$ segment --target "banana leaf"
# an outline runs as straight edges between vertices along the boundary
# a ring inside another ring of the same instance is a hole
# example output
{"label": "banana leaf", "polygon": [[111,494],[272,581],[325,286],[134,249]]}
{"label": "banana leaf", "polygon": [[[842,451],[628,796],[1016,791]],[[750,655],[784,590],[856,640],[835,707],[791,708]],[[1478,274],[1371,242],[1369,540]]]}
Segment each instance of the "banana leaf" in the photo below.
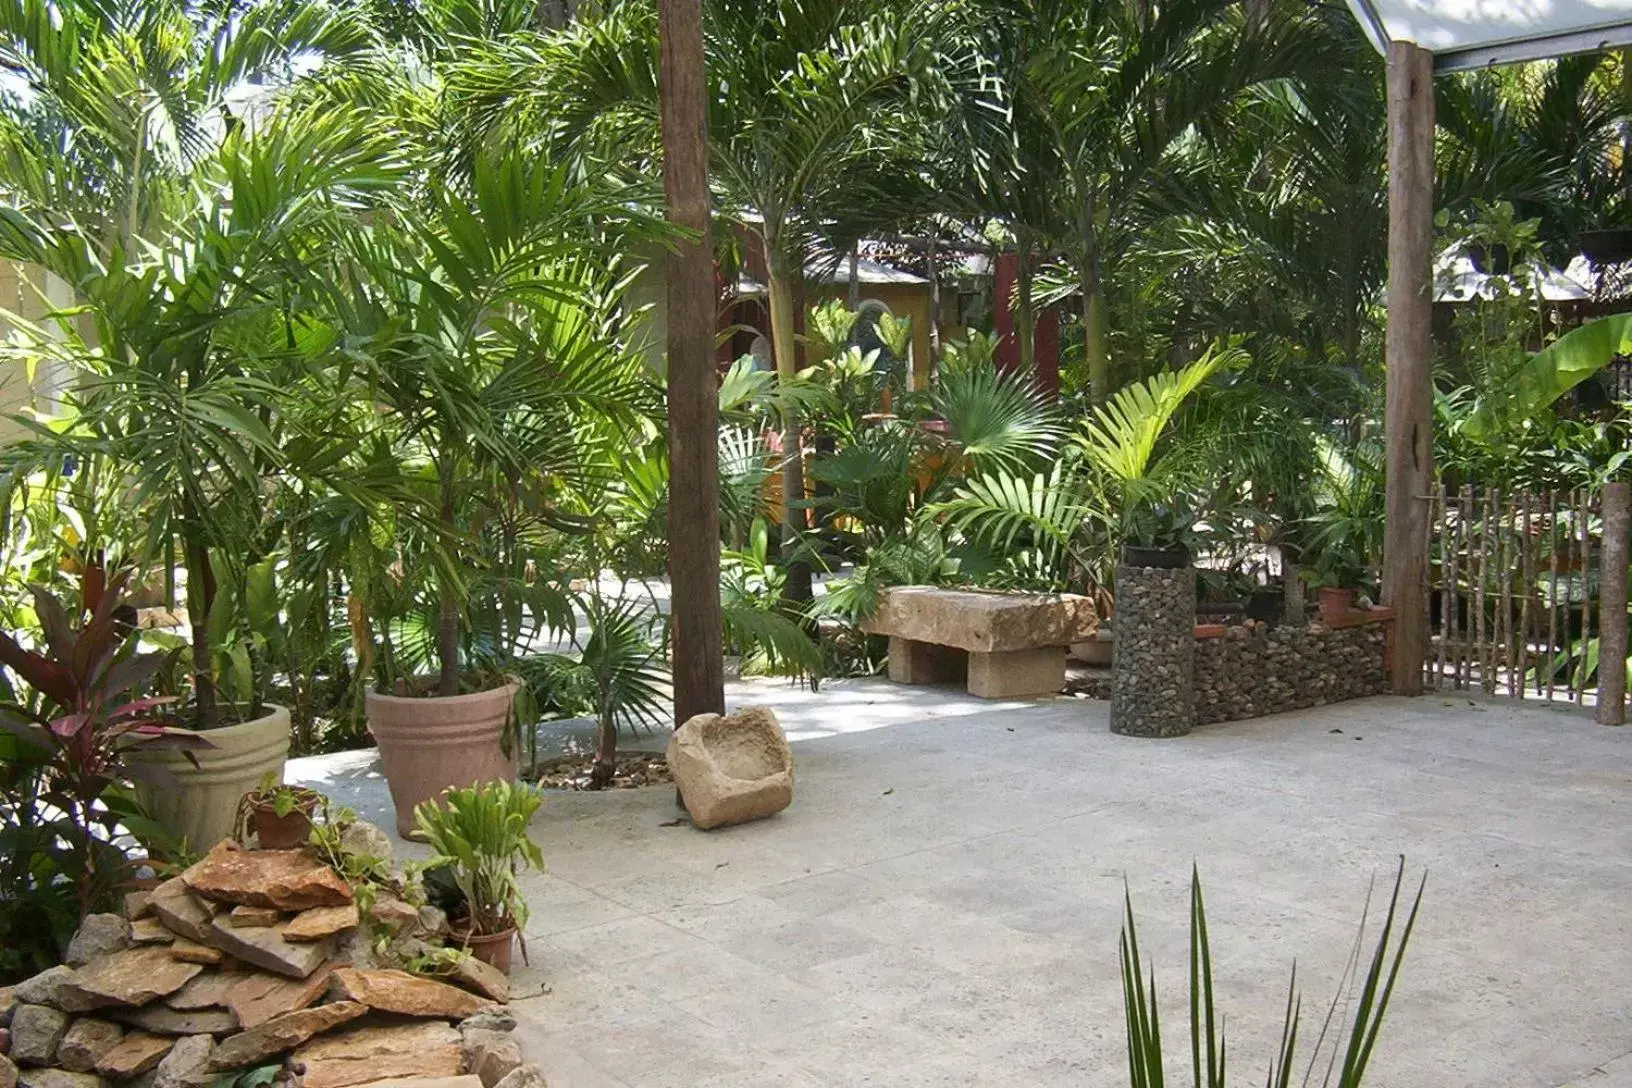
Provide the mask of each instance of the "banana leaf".
{"label": "banana leaf", "polygon": [[1551,405],[1566,393],[1611,363],[1617,355],[1632,352],[1632,312],[1600,318],[1582,325],[1531,356],[1517,372],[1510,387],[1482,398],[1464,427],[1464,433],[1475,438],[1489,434],[1498,427],[1501,419],[1510,414],[1528,415]]}

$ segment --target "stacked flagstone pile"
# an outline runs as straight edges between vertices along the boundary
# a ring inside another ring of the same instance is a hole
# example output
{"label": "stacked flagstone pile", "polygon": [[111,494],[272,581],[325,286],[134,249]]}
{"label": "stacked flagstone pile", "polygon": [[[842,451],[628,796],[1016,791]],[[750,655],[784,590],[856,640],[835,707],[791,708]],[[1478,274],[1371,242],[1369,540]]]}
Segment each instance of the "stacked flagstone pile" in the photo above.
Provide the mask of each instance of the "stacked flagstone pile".
{"label": "stacked flagstone pile", "polygon": [[69,947],[67,961],[0,993],[0,1088],[209,1088],[237,1073],[276,1065],[279,1084],[309,1088],[544,1088],[537,1067],[523,1064],[507,1008],[508,980],[494,968],[465,956],[444,980],[373,965],[368,934],[384,930],[418,942],[435,936],[445,920],[374,888],[366,920],[353,889],[336,871],[306,850],[245,850],[225,841],[195,866],[149,892],[131,893],[124,913],[89,916]]}

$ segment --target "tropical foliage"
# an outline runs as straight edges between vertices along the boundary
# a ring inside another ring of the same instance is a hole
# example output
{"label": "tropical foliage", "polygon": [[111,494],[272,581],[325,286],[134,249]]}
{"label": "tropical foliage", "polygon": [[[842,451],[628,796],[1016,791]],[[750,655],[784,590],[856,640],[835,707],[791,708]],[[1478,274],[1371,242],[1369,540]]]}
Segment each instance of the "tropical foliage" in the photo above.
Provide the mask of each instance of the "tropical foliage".
{"label": "tropical foliage", "polygon": [[[141,712],[205,731],[289,704],[299,751],[359,744],[366,692],[455,694],[522,677],[515,726],[547,716],[595,718],[598,782],[611,772],[620,735],[666,718],[669,638],[661,591],[670,480],[661,344],[662,257],[680,236],[662,220],[658,18],[653,0],[376,0],[0,0],[0,258],[8,285],[0,359],[35,396],[0,447],[6,684],[35,713],[57,698],[30,656],[52,654],[63,624],[30,586],[97,611],[79,576],[115,570],[142,618],[117,651],[161,664],[146,687],[172,699]],[[1381,63],[1342,7],[1286,0],[703,0],[720,336],[767,341],[770,357],[721,361],[719,450],[724,644],[740,668],[807,678],[878,668],[884,649],[858,628],[886,587],[907,582],[1086,592],[1113,609],[1112,567],[1123,544],[1188,548],[1215,597],[1284,591],[1294,619],[1298,562],[1314,580],[1370,583],[1378,557],[1386,165]],[[1451,486],[1592,488],[1626,474],[1624,267],[1609,259],[1570,273],[1592,305],[1560,306],[1547,292],[1628,213],[1629,68],[1622,56],[1588,56],[1438,80],[1439,266],[1468,292],[1444,306],[1436,376],[1436,463]],[[877,315],[890,281],[928,273],[938,309]],[[17,796],[63,788],[51,756],[5,768]],[[1039,365],[1055,326],[1062,360],[1058,396]],[[110,813],[128,774],[115,767],[101,796]]]}
{"label": "tropical foliage", "polygon": [[524,927],[529,913],[517,879],[522,868],[543,869],[545,863],[538,845],[528,836],[527,825],[543,801],[539,791],[526,785],[498,781],[447,791],[442,797],[419,805],[415,813],[416,824],[435,853],[428,867],[448,869],[463,899],[463,915],[456,921],[472,936],[496,935]]}

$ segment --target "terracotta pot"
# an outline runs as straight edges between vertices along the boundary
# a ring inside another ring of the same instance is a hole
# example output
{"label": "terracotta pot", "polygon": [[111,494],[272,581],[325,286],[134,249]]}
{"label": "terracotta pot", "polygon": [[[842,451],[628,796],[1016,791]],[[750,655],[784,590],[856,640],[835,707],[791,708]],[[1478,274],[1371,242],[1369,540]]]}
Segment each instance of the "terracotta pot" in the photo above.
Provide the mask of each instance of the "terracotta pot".
{"label": "terracotta pot", "polygon": [[[190,848],[201,853],[233,834],[242,798],[270,777],[281,782],[290,742],[290,715],[286,708],[271,706],[262,718],[200,733],[213,747],[187,750],[149,748],[133,754],[132,760],[162,765],[178,782],[166,787],[139,784],[138,796],[151,815],[172,834],[185,840]],[[188,755],[197,759],[196,768]]]}
{"label": "terracotta pot", "polygon": [[515,780],[518,764],[514,753],[507,757],[500,748],[505,725],[521,683],[513,681],[500,688],[459,696],[418,698],[366,693],[366,714],[369,728],[376,740],[395,809],[397,831],[406,838],[415,831],[414,807],[452,787],[461,787],[494,780]]}
{"label": "terracotta pot", "polygon": [[1324,619],[1335,619],[1343,617],[1353,611],[1357,590],[1351,587],[1320,587],[1318,598],[1318,615]]}
{"label": "terracotta pot", "polygon": [[460,937],[461,942],[469,951],[474,958],[490,965],[508,975],[511,969],[512,959],[516,929],[513,927],[501,933],[489,935],[466,934]]}
{"label": "terracotta pot", "polygon": [[315,800],[298,804],[295,809],[280,817],[273,806],[269,804],[256,806],[253,811],[253,820],[258,848],[279,850],[296,848],[305,846],[309,839],[313,825],[311,814],[316,804]]}

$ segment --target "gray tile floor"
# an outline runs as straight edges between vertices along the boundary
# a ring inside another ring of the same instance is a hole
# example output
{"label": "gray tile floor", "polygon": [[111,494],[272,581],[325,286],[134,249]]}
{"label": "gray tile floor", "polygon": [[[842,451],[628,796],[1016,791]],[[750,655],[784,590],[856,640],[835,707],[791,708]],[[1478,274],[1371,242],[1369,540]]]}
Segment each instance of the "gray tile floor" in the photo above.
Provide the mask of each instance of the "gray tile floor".
{"label": "gray tile floor", "polygon": [[[1233,1071],[1246,1084],[1262,1079],[1294,960],[1304,989],[1308,1037],[1337,986],[1371,880],[1383,891],[1401,854],[1428,882],[1421,920],[1369,1081],[1376,1086],[1617,1088],[1632,1082],[1632,730],[1603,729],[1570,712],[1444,698],[1378,699],[1204,730],[1182,741],[1136,741],[1108,734],[1104,704],[1077,700],[1003,704],[871,681],[834,684],[815,695],[764,682],[732,684],[732,704],[772,703],[794,740],[799,792],[792,809],[766,822],[704,834],[678,825],[668,789],[552,796],[534,826],[551,870],[529,881],[531,966],[519,973],[521,1032],[555,1088],[766,1086],[1125,1086],[1117,944],[1125,879],[1139,915],[1144,952],[1155,959],[1174,1055],[1185,1066],[1186,903],[1192,862],[1203,874]],[[293,776],[343,796],[390,827],[383,784],[368,752],[295,762]]]}

